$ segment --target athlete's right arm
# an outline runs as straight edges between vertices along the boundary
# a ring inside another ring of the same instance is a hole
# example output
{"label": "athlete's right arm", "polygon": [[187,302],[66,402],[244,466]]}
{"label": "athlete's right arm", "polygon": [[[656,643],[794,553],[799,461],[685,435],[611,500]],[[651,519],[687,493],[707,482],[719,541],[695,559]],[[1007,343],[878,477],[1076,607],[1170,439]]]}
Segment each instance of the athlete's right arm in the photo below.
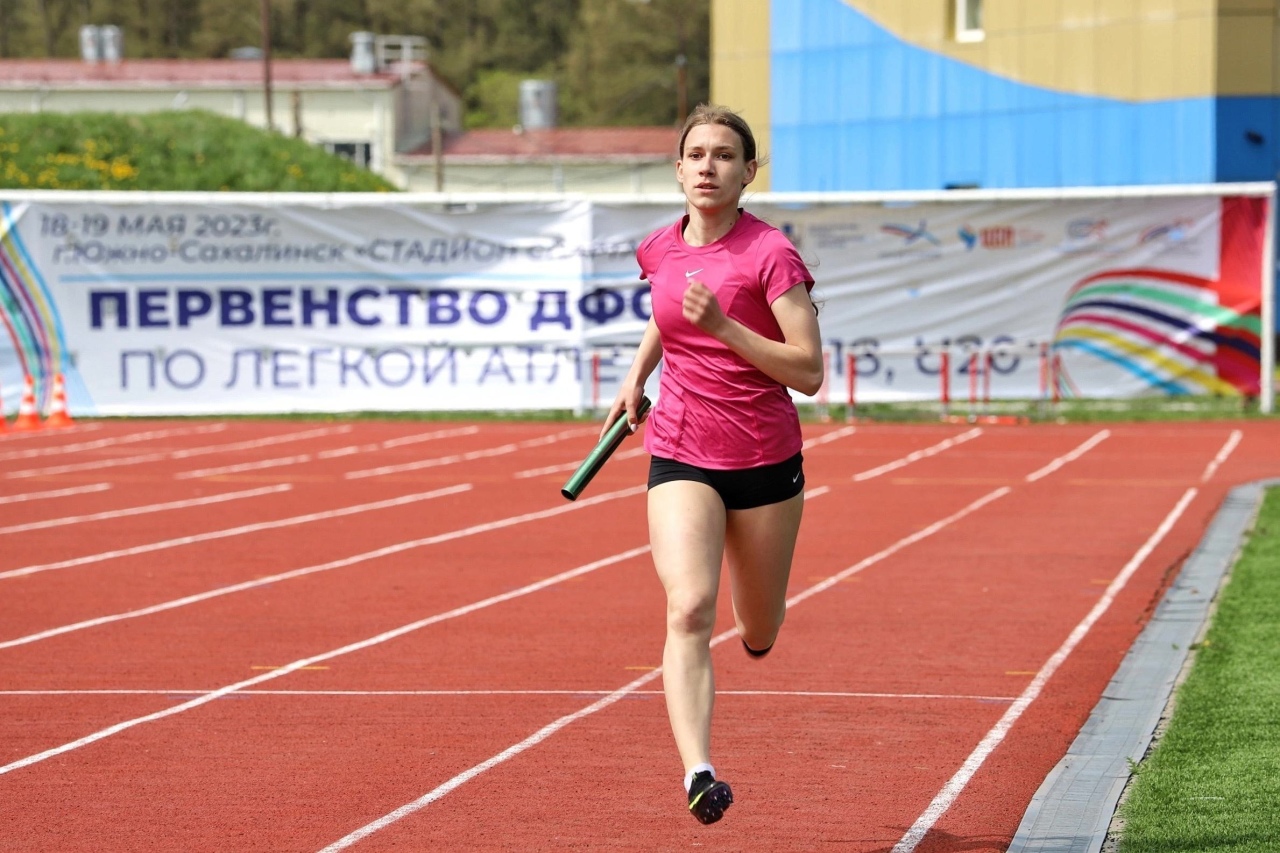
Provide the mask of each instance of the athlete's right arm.
{"label": "athlete's right arm", "polygon": [[634,360],[607,415],[600,435],[603,436],[618,417],[624,413],[631,424],[638,425],[639,421],[637,414],[647,379],[656,368],[662,356],[662,347],[660,335],[655,321],[650,317]]}

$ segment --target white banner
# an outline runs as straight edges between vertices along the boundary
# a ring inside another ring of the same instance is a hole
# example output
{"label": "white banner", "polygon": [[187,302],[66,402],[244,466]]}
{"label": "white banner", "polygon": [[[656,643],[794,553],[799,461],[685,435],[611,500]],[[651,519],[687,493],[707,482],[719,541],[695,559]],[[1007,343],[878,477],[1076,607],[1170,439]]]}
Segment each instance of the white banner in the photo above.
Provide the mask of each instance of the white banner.
{"label": "white banner", "polygon": [[[73,415],[143,415],[328,411],[577,409],[611,396],[649,317],[648,286],[638,278],[634,249],[647,234],[680,216],[680,202],[570,198],[515,201],[386,197],[228,196],[0,193],[0,317],[0,387],[7,412],[16,410],[24,376],[34,377],[45,408],[53,375],[64,373]],[[1061,357],[1060,392],[1090,396],[1126,396],[1149,393],[1257,393],[1266,197],[1226,197],[1224,192],[1148,197],[1024,198],[834,199],[756,195],[746,206],[790,235],[814,273],[824,341],[833,354],[829,395],[834,403],[845,399],[847,357],[853,354],[859,400],[939,399],[943,348],[951,353],[947,378],[954,396],[964,396],[972,353],[990,353],[990,396],[1028,398],[1044,393],[1041,351]]]}

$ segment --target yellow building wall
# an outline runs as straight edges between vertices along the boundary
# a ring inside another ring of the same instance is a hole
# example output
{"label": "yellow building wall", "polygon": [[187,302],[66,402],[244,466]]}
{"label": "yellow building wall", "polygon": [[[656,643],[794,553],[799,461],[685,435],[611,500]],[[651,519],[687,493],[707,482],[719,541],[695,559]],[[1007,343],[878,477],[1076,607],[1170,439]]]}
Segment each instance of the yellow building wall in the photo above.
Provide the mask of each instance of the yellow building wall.
{"label": "yellow building wall", "polygon": [[[1136,101],[1207,97],[1218,93],[1216,58],[1232,54],[1242,66],[1234,76],[1256,79],[1256,66],[1267,66],[1266,86],[1272,83],[1270,48],[1261,56],[1242,57],[1237,50],[1219,51],[1219,0],[984,0],[983,9],[984,40],[962,44],[954,39],[954,0],[844,0],[907,42],[1019,82],[1061,92]],[[1273,42],[1275,12],[1280,0],[1221,0],[1222,6],[1241,6],[1239,13],[1222,11],[1221,19],[1240,18],[1229,25],[1246,39],[1252,52],[1261,41]],[[1268,18],[1261,37],[1257,30],[1260,17]]]}
{"label": "yellow building wall", "polygon": [[1218,22],[1218,92],[1224,95],[1263,95],[1280,94],[1280,53],[1276,50],[1280,42],[1280,0],[1220,0]]}
{"label": "yellow building wall", "polygon": [[771,183],[771,171],[767,161],[770,151],[770,0],[711,0],[711,101],[737,111],[751,126],[760,156],[766,160],[750,188],[755,191],[769,191]]}

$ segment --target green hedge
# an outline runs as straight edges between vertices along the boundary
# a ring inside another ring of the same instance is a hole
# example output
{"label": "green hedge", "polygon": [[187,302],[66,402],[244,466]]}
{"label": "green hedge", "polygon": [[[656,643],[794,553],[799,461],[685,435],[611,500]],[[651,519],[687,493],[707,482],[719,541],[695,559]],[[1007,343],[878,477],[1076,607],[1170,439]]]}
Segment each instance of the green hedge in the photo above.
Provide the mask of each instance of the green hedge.
{"label": "green hedge", "polygon": [[395,187],[381,177],[303,141],[259,130],[236,120],[201,111],[174,111],[142,114],[84,113],[70,114],[0,114],[0,189],[291,192],[395,191]]}

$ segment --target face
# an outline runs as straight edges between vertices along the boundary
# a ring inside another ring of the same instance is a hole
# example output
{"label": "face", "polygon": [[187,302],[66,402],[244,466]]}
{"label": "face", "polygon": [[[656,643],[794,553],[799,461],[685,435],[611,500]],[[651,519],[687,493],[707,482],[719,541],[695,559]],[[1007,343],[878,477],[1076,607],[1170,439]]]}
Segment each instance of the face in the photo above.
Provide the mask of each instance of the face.
{"label": "face", "polygon": [[704,211],[709,212],[727,207],[736,207],[743,188],[754,179],[757,167],[756,160],[745,161],[742,140],[735,131],[728,127],[716,124],[703,124],[691,128],[685,139],[683,156],[677,163],[677,177],[690,204]]}

